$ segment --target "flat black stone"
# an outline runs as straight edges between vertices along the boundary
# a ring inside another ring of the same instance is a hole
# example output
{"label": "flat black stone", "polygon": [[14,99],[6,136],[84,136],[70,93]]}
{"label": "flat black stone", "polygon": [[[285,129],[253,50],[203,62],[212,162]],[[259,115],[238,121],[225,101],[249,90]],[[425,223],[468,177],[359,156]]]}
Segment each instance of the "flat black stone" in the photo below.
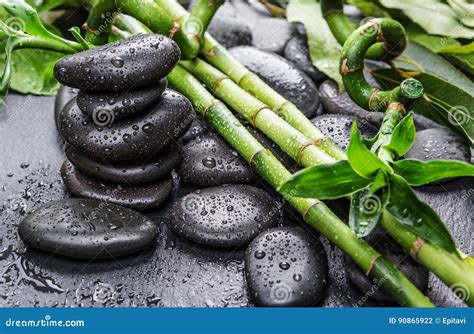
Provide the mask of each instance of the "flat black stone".
{"label": "flat black stone", "polygon": [[251,45],[252,41],[252,32],[249,26],[243,24],[241,17],[240,19],[229,16],[222,17],[216,14],[212,20],[208,28],[209,33],[221,44],[225,47],[228,48],[241,45]]}
{"label": "flat black stone", "polygon": [[55,113],[59,113],[65,106],[65,105],[75,97],[76,97],[79,91],[77,88],[68,87],[63,85],[61,85],[56,96],[55,101],[54,107]]}
{"label": "flat black stone", "polygon": [[18,233],[22,240],[31,247],[61,255],[78,258],[96,259],[120,256],[137,252],[150,246],[155,240],[159,234],[158,226],[150,219],[139,213],[124,207],[100,201],[83,199],[65,199],[44,204],[25,217],[18,226]]}
{"label": "flat black stone", "polygon": [[270,17],[272,18],[263,18],[259,20],[256,26],[254,26],[252,38],[252,44],[260,50],[271,52],[279,54],[283,54],[286,43],[296,34],[296,30],[293,24],[284,19]]}
{"label": "flat black stone", "polygon": [[118,183],[113,183],[82,174],[71,162],[65,161],[61,168],[61,176],[68,191],[74,196],[99,200],[121,205],[140,210],[151,209],[160,207],[171,195],[173,188],[173,181],[171,177],[166,178],[156,182],[137,185],[124,182]]}
{"label": "flat black stone", "polygon": [[80,110],[97,123],[101,124],[101,118],[106,120],[111,117],[114,119],[133,115],[142,112],[148,111],[151,107],[157,103],[161,95],[167,87],[167,79],[162,79],[155,85],[146,87],[142,87],[122,92],[96,92],[83,90],[78,93],[76,102]]}
{"label": "flat black stone", "polygon": [[283,204],[277,201],[264,191],[258,188],[246,185],[225,185],[196,191],[185,196],[174,203],[172,210],[172,228],[183,237],[205,245],[225,247],[238,247],[248,244],[262,231],[279,223],[282,215],[281,208]]}
{"label": "flat black stone", "polygon": [[[337,114],[323,114],[325,115],[318,116],[311,120],[314,125],[326,136],[331,137],[338,146],[345,150],[349,144],[350,140],[350,132],[354,119],[353,117]],[[376,135],[377,129],[368,122],[359,122],[358,125],[362,135],[365,139],[371,138]]]}
{"label": "flat black stone", "polygon": [[[412,259],[410,255],[406,254],[403,250],[386,232],[381,229],[377,228],[365,239],[369,244],[398,267],[403,274],[421,291],[425,290],[428,284],[429,274],[428,270]],[[354,285],[361,290],[366,297],[374,299],[382,303],[396,304],[396,302],[391,296],[382,289],[383,280],[381,281],[367,277],[351,258],[345,256],[346,269],[349,278]]]}
{"label": "flat black stone", "polygon": [[77,149],[72,146],[66,147],[66,155],[69,161],[75,165],[83,174],[92,176],[97,178],[116,183],[143,183],[156,181],[169,176],[171,172],[181,161],[181,150],[175,145],[165,150],[158,152],[144,161],[140,162],[135,162],[131,161],[111,164],[104,160],[98,161],[90,158]]}
{"label": "flat black stone", "polygon": [[302,35],[297,35],[288,41],[285,47],[284,52],[284,57],[288,60],[294,63],[297,67],[303,71],[314,81],[318,81],[326,77],[324,73],[319,71],[313,64],[309,53],[306,36]]}
{"label": "flat black stone", "polygon": [[258,175],[250,167],[248,163],[221,138],[214,134],[211,134],[199,137],[185,145],[183,149],[183,159],[180,167],[178,173],[185,182],[200,186],[213,186],[231,183],[253,183],[260,179]]}
{"label": "flat black stone", "polygon": [[[384,116],[384,112],[370,112],[358,106],[350,97],[346,91],[340,92],[337,84],[332,80],[324,80],[319,87],[319,90],[322,104],[328,113],[341,114],[348,116],[356,117],[358,120],[370,123],[376,127],[379,128],[382,122]],[[414,114],[414,120],[416,128],[418,131],[431,128],[439,128],[441,126],[433,121],[421,115]]]}
{"label": "flat black stone", "polygon": [[292,63],[281,56],[271,53],[262,51],[254,47],[245,46],[230,48],[229,52],[241,63],[247,68],[258,75],[264,81],[284,97],[295,104],[307,117],[312,117],[320,104],[320,100],[318,90],[314,82],[301,70]]}
{"label": "flat black stone", "polygon": [[417,132],[415,140],[410,150],[405,154],[405,158],[417,159],[425,161],[434,160],[458,160],[466,162],[470,162],[471,158],[471,154],[469,146],[463,138],[452,130],[445,128],[436,128],[434,129],[428,129]]}
{"label": "flat black stone", "polygon": [[192,106],[186,98],[177,92],[167,89],[162,95],[158,103],[148,113],[139,113],[136,117],[119,119],[110,124],[105,119],[96,124],[80,111],[75,100],[71,100],[62,111],[56,114],[56,122],[60,133],[69,144],[79,149],[87,155],[96,160],[105,159],[109,161],[143,160],[155,153],[162,150],[179,138],[187,131],[195,116]]}
{"label": "flat black stone", "polygon": [[201,115],[196,115],[196,117],[192,122],[190,127],[186,133],[181,137],[181,141],[185,144],[186,144],[192,140],[196,139],[198,136],[202,136],[208,133],[209,132],[209,128],[205,120],[204,120],[199,116]]}
{"label": "flat black stone", "polygon": [[247,249],[245,263],[247,282],[257,306],[314,306],[325,294],[328,277],[328,265],[326,252],[320,241],[307,232],[304,227],[277,227],[264,232],[254,239]]}
{"label": "flat black stone", "polygon": [[84,90],[99,91],[112,91],[116,92],[127,91],[132,88],[154,85],[168,74],[180,59],[180,50],[176,43],[166,36],[155,34],[144,34],[131,37],[127,39],[95,48],[82,52],[64,57],[55,65],[54,72],[56,79],[64,85]]}

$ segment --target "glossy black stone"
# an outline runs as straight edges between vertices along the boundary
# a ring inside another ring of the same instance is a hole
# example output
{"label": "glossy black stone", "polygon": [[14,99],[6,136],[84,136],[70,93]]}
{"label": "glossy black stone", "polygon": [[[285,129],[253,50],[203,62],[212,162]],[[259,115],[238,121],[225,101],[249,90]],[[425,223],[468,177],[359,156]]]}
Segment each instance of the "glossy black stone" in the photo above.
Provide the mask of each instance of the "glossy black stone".
{"label": "glossy black stone", "polygon": [[105,201],[139,210],[156,208],[162,205],[171,195],[173,188],[173,181],[171,176],[163,179],[157,182],[138,185],[124,182],[118,183],[113,183],[82,174],[71,162],[65,161],[61,168],[61,176],[68,191],[75,196]]}
{"label": "glossy black stone", "polygon": [[202,137],[198,137],[184,146],[183,151],[183,159],[180,167],[178,173],[185,182],[201,186],[213,186],[231,183],[251,183],[255,182],[259,179],[258,174],[251,169],[248,163],[221,138],[213,133]]}
{"label": "glossy black stone", "polygon": [[70,101],[62,111],[56,114],[56,121],[60,133],[69,144],[79,149],[87,155],[94,159],[104,159],[108,161],[143,160],[173,143],[187,131],[195,116],[192,106],[186,98],[177,92],[167,89],[162,95],[158,103],[148,112],[139,114],[132,118],[125,118],[109,123],[113,118],[111,114],[108,119],[92,120],[81,112],[77,105],[75,100]]}
{"label": "glossy black stone", "polygon": [[326,291],[328,272],[328,265],[326,252],[320,241],[312,236],[304,227],[277,227],[264,232],[254,239],[247,249],[245,263],[247,282],[250,290],[253,295],[255,304],[259,306],[313,306],[319,301]]}
{"label": "glossy black stone", "polygon": [[196,139],[198,136],[202,136],[208,133],[209,131],[209,127],[206,122],[206,121],[201,118],[200,115],[196,115],[196,118],[193,120],[191,125],[187,132],[181,137],[181,141],[185,144],[186,144],[192,140]]}
{"label": "glossy black stone", "polygon": [[[345,150],[349,144],[350,140],[350,132],[354,119],[353,117],[337,114],[323,114],[325,115],[318,116],[311,120],[314,125],[326,136],[331,137],[338,146]],[[362,135],[365,139],[371,138],[376,135],[377,129],[369,123],[359,122],[358,125]]]}
{"label": "glossy black stone", "polygon": [[65,106],[65,105],[75,97],[76,97],[79,91],[78,89],[61,85],[56,95],[54,107],[55,113],[59,113]]}
{"label": "glossy black stone", "polygon": [[222,17],[216,14],[212,20],[208,28],[208,32],[221,44],[225,47],[228,48],[241,45],[250,45],[252,41],[252,32],[249,26],[242,24],[242,19],[240,19],[229,16]]}
{"label": "glossy black stone", "polygon": [[[325,80],[319,87],[320,97],[321,95],[321,101],[325,109],[328,113],[339,114],[355,117],[361,121],[368,122],[378,128],[380,127],[385,113],[379,112],[370,112],[358,106],[350,97],[346,91],[342,93],[340,92],[337,84],[332,80]],[[441,126],[433,121],[421,115],[414,114],[414,120],[417,131],[432,128],[439,128]]]}
{"label": "glossy black stone", "polygon": [[252,38],[252,44],[260,50],[271,52],[279,54],[283,54],[287,42],[295,35],[296,31],[295,27],[285,19],[277,18],[263,18],[257,21],[259,22],[254,26]]}
{"label": "glossy black stone", "polygon": [[313,65],[309,52],[307,43],[307,39],[305,35],[297,35],[288,41],[285,47],[284,53],[284,57],[288,60],[294,63],[297,67],[303,71],[314,81],[318,81],[324,78],[325,74],[321,72]]}
{"label": "glossy black stone", "polygon": [[224,247],[239,247],[247,244],[262,231],[279,223],[282,215],[281,207],[283,204],[278,202],[266,192],[258,188],[246,185],[226,185],[195,191],[181,198],[174,203],[172,210],[172,228],[183,237],[201,244]]}
{"label": "glossy black stone", "polygon": [[78,107],[81,111],[92,119],[100,121],[101,117],[109,117],[111,114],[114,120],[123,117],[132,115],[140,112],[144,112],[156,104],[167,86],[167,79],[161,79],[156,85],[128,90],[124,92],[96,92],[83,90],[79,92],[76,99]]}
{"label": "glossy black stone", "polygon": [[152,244],[159,235],[159,229],[153,221],[139,213],[124,207],[100,201],[83,199],[65,199],[47,203],[38,208],[24,218],[18,226],[18,232],[22,240],[29,246],[42,250],[70,257],[94,259],[113,257],[133,253],[146,248]]}
{"label": "glossy black stone", "polygon": [[[370,245],[398,267],[403,274],[422,292],[426,289],[429,277],[429,273],[427,269],[422,266],[412,259],[411,256],[405,253],[386,232],[378,228],[372,232],[372,234],[365,238]],[[353,260],[346,256],[345,261],[346,270],[349,278],[353,284],[365,294],[366,298],[371,298],[383,303],[396,303],[396,301],[387,293],[382,288],[383,281],[375,280],[368,278],[354,262]]]}
{"label": "glossy black stone", "polygon": [[55,65],[54,74],[57,80],[65,85],[85,90],[100,91],[126,91],[134,87],[140,87],[154,85],[168,74],[180,59],[180,50],[176,43],[166,36],[155,34],[137,35],[124,40],[108,44],[82,52],[64,57]]}
{"label": "glossy black stone", "polygon": [[468,162],[471,160],[471,154],[469,146],[463,138],[452,130],[445,128],[438,128],[434,129],[428,129],[417,132],[415,140],[410,150],[406,154],[404,158],[417,159],[425,161],[432,160],[458,160]]}
{"label": "glossy black stone", "polygon": [[83,174],[92,176],[104,180],[116,183],[143,183],[155,181],[168,177],[173,169],[181,162],[181,154],[180,150],[176,145],[163,151],[158,152],[144,161],[138,162],[129,161],[125,162],[111,164],[104,160],[98,161],[90,158],[74,147],[68,146],[66,149],[66,155],[69,161],[75,165]]}
{"label": "glossy black stone", "polygon": [[275,54],[262,51],[254,47],[244,46],[230,48],[229,52],[241,63],[251,71],[255,73],[269,85],[284,97],[295,104],[307,117],[312,117],[319,106],[320,102],[318,90],[314,82],[301,70],[292,63],[284,58]]}

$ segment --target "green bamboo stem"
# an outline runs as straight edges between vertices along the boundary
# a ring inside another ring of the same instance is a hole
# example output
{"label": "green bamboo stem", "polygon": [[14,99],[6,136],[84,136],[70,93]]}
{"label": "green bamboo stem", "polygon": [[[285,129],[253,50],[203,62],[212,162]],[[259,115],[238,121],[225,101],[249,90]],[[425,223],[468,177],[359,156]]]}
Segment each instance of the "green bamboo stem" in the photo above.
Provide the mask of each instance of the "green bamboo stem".
{"label": "green bamboo stem", "polygon": [[[343,0],[321,0],[321,8],[322,14],[336,39],[342,46],[355,30],[354,24],[343,14]],[[379,42],[370,47],[364,57],[375,60],[381,60],[388,61],[397,57],[403,52],[407,44],[406,35],[402,34],[398,34],[393,38],[398,40],[398,43],[390,44]],[[372,30],[372,33],[377,32]]]}
{"label": "green bamboo stem", "polygon": [[[244,91],[222,73],[200,59],[181,63],[186,69],[196,76],[221,99],[241,116],[245,118],[269,137],[284,151],[302,166],[309,167],[320,164],[320,162],[329,159],[321,150],[315,149],[308,145],[309,139],[301,138],[302,134],[297,135],[294,128],[283,125],[278,125],[282,120],[276,115],[271,113],[266,105],[251,95]],[[474,269],[468,265],[468,263],[453,256],[442,249],[433,246],[428,243],[420,243],[419,239],[391,216],[388,212],[384,210],[384,216],[381,220],[382,227],[416,260],[438,276],[451,288],[456,287],[453,282],[466,286],[468,291],[474,292],[474,275],[464,275],[468,273],[474,273]],[[390,143],[390,137],[394,127],[404,114],[395,108],[393,112],[388,112],[389,117],[385,118],[381,130],[380,137],[386,136],[386,141]],[[391,151],[379,150],[386,153],[391,155]],[[433,258],[439,258],[441,262],[433,261]],[[337,160],[332,158],[330,162],[334,162]],[[390,222],[384,221],[390,218]]]}
{"label": "green bamboo stem", "polygon": [[83,26],[86,31],[85,39],[89,42],[94,45],[102,45],[107,43],[109,35],[111,32],[111,27],[113,19],[113,15],[116,10],[115,4],[113,0],[91,0],[93,1],[88,1],[90,9],[87,21]]}
{"label": "green bamboo stem", "polygon": [[[255,74],[248,70],[227,52],[227,50],[214,39],[209,33],[205,33],[204,44],[201,53],[207,61],[223,72],[243,89],[263,102],[267,105],[282,118],[312,141],[331,156],[338,159],[346,159],[346,155],[331,139],[324,136],[304,115],[293,103],[287,100],[269,86]],[[176,20],[183,23],[188,18],[189,14],[177,1],[171,0],[155,0],[164,10]]]}
{"label": "green bamboo stem", "polygon": [[[198,58],[192,61],[182,61],[181,65],[204,82],[211,89],[215,96],[223,100],[254,126],[259,129],[284,150],[290,156],[302,166],[320,164],[333,162],[335,159],[323,151],[305,136],[295,129],[284,120],[276,115],[269,107],[259,100],[244,91],[227,76],[212,66]],[[312,152],[309,154],[302,154],[307,151]]]}
{"label": "green bamboo stem", "polygon": [[[318,230],[353,259],[369,277],[377,280],[387,292],[391,294],[398,303],[405,306],[432,307],[431,303],[394,265],[379,254],[364,241],[356,237],[354,233],[328,208],[320,201],[309,199],[296,198],[291,196],[286,198],[293,207],[300,212],[308,223]],[[229,143],[233,148],[237,150],[244,159],[249,162],[266,181],[276,189],[291,177],[291,173],[266,149],[249,133],[221,101],[217,100],[202,86],[200,82],[184,69],[178,65],[167,77],[170,83],[188,98],[202,115]]]}
{"label": "green bamboo stem", "polygon": [[224,2],[224,0],[199,0],[194,6],[191,12],[189,17],[186,21],[184,25],[184,29],[189,38],[196,41],[196,49],[198,52],[201,48],[204,35],[214,15],[219,8]]}

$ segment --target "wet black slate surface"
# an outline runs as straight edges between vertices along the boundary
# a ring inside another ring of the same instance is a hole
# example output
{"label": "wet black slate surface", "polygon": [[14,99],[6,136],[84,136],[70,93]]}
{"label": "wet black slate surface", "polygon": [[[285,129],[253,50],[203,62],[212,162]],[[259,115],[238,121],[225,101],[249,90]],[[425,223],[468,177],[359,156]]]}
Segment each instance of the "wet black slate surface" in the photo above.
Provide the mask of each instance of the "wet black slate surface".
{"label": "wet black slate surface", "polygon": [[[163,237],[151,248],[141,253],[116,259],[93,261],[76,260],[50,254],[25,247],[17,235],[17,225],[26,213],[46,202],[68,196],[59,176],[59,170],[64,158],[64,145],[54,126],[53,110],[54,98],[12,95],[7,98],[7,106],[0,109],[0,306],[253,306],[244,278],[244,249],[224,250],[200,246],[182,239],[168,227],[169,221],[166,210],[171,202],[162,210],[145,213],[160,226]],[[438,186],[434,185],[424,189],[421,196],[436,208],[447,221],[462,250],[472,252],[474,247],[472,222],[474,218],[472,210],[474,187],[472,180],[461,180]],[[329,260],[329,289],[325,299],[317,306],[350,306],[362,297],[346,279],[342,253],[322,238]],[[428,294],[437,305],[444,306],[461,305],[457,299],[431,274]],[[173,196],[179,196],[194,189],[181,185]]]}

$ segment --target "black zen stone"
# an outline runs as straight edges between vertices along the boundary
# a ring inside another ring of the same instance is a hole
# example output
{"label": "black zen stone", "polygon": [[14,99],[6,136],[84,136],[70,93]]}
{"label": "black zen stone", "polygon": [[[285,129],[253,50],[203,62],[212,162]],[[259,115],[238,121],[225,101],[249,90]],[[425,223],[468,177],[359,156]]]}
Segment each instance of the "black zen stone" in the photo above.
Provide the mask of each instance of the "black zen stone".
{"label": "black zen stone", "polygon": [[318,81],[324,78],[325,74],[321,72],[313,65],[309,52],[306,37],[303,35],[297,35],[290,40],[286,45],[284,52],[284,57],[288,60],[292,62],[299,68],[303,71],[314,81]]}

